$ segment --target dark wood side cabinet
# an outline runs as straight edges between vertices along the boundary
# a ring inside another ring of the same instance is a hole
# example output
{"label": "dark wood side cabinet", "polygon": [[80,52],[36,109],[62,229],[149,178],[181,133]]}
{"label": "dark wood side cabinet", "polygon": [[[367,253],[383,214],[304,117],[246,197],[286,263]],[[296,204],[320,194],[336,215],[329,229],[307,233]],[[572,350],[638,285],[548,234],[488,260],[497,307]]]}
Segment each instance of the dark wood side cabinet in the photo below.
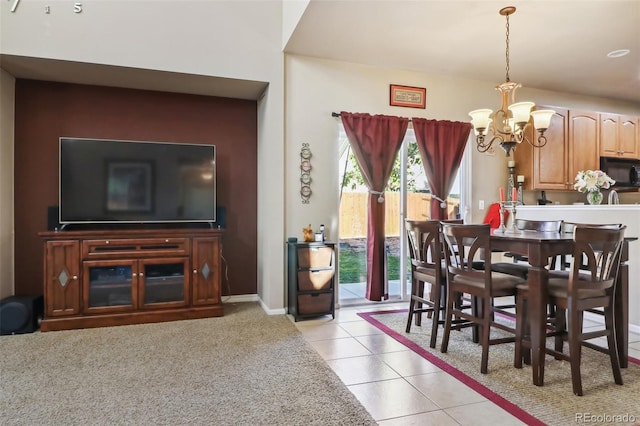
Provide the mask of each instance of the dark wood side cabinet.
{"label": "dark wood side cabinet", "polygon": [[287,242],[288,272],[288,313],[292,315],[296,321],[303,319],[327,315],[331,315],[335,319],[335,278],[336,262],[335,243],[329,242],[310,242],[306,243],[294,242]]}
{"label": "dark wood side cabinet", "polygon": [[97,327],[222,316],[221,287],[221,263],[222,229],[141,229],[137,230],[101,230],[44,232],[39,234],[44,244],[44,293],[45,315],[40,327],[42,331]]}

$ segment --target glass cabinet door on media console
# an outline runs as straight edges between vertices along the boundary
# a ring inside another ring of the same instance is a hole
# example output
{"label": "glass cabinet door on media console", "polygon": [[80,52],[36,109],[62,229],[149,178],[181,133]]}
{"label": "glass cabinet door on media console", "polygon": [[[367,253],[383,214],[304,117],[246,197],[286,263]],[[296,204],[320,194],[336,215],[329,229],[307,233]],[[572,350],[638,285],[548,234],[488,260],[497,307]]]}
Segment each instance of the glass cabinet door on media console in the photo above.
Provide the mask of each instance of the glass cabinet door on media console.
{"label": "glass cabinet door on media console", "polygon": [[162,259],[149,259],[140,261],[140,272],[138,272],[139,285],[138,300],[139,307],[148,307],[152,308],[161,307],[169,307],[186,306],[188,300],[189,258],[164,258]]}
{"label": "glass cabinet door on media console", "polygon": [[83,285],[84,304],[85,312],[103,312],[136,310],[140,308],[147,308],[186,306],[188,299],[188,273],[189,263],[188,258],[158,258],[160,259],[90,261],[84,262]]}
{"label": "glass cabinet door on media console", "polygon": [[134,310],[137,301],[134,289],[134,270],[136,261],[104,260],[83,262],[83,300],[84,312],[103,312],[129,310]]}

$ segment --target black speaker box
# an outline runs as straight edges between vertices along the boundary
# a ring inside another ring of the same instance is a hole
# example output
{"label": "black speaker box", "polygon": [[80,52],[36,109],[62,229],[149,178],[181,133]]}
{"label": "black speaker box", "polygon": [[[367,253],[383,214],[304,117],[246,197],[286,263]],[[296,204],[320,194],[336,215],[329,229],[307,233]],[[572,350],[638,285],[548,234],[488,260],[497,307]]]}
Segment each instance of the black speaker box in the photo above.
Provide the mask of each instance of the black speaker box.
{"label": "black speaker box", "polygon": [[216,209],[216,219],[215,223],[218,228],[226,228],[227,221],[226,220],[226,208],[223,206],[217,206]]}
{"label": "black speaker box", "polygon": [[50,231],[55,231],[59,230],[61,226],[59,222],[59,213],[58,206],[48,206],[47,211],[47,229]]}
{"label": "black speaker box", "polygon": [[44,309],[43,300],[43,295],[37,296],[13,296],[0,300],[0,335],[5,335],[31,333],[38,329],[39,325],[39,321],[43,316]]}

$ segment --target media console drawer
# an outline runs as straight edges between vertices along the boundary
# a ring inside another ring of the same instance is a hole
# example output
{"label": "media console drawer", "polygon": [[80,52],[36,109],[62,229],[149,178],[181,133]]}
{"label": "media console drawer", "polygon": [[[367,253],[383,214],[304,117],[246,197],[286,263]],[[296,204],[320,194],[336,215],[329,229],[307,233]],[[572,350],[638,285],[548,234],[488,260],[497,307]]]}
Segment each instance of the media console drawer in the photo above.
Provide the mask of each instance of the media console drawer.
{"label": "media console drawer", "polygon": [[117,239],[86,240],[82,242],[82,254],[84,258],[105,258],[120,257],[124,254],[128,256],[140,257],[175,255],[188,256],[190,252],[189,238],[155,238],[133,239]]}

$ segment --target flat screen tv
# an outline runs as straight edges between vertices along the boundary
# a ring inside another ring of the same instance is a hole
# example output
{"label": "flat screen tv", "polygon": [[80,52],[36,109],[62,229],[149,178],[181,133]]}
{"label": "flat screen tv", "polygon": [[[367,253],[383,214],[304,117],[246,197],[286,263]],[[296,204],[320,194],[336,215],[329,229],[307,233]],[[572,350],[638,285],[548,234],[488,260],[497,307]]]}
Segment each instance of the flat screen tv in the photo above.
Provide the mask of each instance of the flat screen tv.
{"label": "flat screen tv", "polygon": [[135,223],[216,222],[216,150],[215,145],[158,142],[113,140],[61,137],[59,141],[59,220],[61,224]]}

